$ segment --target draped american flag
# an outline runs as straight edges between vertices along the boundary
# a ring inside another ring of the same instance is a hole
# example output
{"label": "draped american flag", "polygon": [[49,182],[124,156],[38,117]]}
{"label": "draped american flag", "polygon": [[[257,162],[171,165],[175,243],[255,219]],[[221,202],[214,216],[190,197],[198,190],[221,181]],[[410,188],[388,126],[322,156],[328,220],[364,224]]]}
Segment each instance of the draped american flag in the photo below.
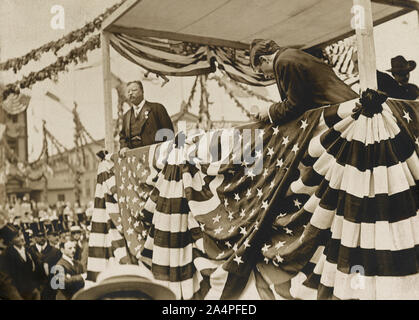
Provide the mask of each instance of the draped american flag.
{"label": "draped american flag", "polygon": [[[297,298],[343,299],[364,298],[369,299],[391,297],[413,298],[418,296],[418,210],[419,151],[418,102],[388,100],[380,113],[366,116],[354,100],[342,104],[308,111],[298,119],[280,127],[262,123],[254,123],[231,130],[218,130],[187,137],[184,142],[180,134],[176,140],[129,151],[126,158],[108,157],[99,169],[97,190],[104,189],[108,192],[96,192],[97,215],[93,215],[93,222],[109,217],[108,224],[126,241],[124,247],[116,234],[101,244],[108,256],[94,256],[95,272],[113,256],[110,252],[119,250],[117,261],[140,261],[151,270],[156,281],[164,283],[174,291],[178,299],[235,299],[243,296],[252,277],[258,294],[254,299]],[[363,267],[365,289],[356,291],[353,285],[353,266]],[[109,232],[103,228],[104,238]],[[93,282],[96,273],[90,273]],[[101,245],[96,241],[94,248]],[[388,283],[394,290],[388,290]]]}

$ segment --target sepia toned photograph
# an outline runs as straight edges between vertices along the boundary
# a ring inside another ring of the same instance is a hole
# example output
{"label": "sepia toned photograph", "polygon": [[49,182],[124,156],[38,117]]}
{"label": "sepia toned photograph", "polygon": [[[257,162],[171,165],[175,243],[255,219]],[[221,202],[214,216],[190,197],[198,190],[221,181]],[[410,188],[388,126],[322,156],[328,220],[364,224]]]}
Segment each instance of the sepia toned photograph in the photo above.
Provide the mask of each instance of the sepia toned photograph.
{"label": "sepia toned photograph", "polygon": [[260,301],[325,300],[419,300],[419,39],[419,0],[0,0],[0,300],[164,300],[149,313],[153,316],[191,318],[226,316],[260,317],[263,308]]}

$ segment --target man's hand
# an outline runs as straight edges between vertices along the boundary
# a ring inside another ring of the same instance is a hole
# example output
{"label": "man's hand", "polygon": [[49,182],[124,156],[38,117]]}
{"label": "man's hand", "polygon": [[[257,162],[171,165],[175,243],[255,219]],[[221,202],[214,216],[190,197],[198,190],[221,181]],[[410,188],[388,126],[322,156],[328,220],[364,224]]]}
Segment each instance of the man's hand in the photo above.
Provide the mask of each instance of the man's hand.
{"label": "man's hand", "polygon": [[257,114],[256,113],[256,118],[261,121],[268,122],[270,121],[269,114],[269,108],[261,108]]}
{"label": "man's hand", "polygon": [[125,147],[121,149],[120,148],[119,155],[123,158],[125,158],[126,154],[126,152],[129,150],[127,149],[129,148]]}

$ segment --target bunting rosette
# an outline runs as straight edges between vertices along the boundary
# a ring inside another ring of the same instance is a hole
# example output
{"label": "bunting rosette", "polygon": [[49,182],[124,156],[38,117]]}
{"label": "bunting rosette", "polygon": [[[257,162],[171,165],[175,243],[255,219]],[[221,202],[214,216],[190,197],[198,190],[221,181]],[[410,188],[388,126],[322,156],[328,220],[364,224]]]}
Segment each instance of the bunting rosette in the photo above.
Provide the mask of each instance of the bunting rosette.
{"label": "bunting rosette", "polygon": [[26,110],[28,106],[30,101],[30,97],[27,96],[19,93],[12,93],[7,96],[6,99],[1,102],[1,104],[3,108],[7,113],[12,115],[16,115]]}
{"label": "bunting rosette", "polygon": [[106,157],[99,168],[88,263],[88,279],[95,282],[97,274],[113,259],[132,263],[137,260],[150,269],[155,279],[171,288],[179,299],[417,299],[419,295],[419,220],[418,216],[419,144],[419,102],[363,98],[308,111],[299,118],[280,127],[263,123],[253,123],[233,129],[215,130],[194,135],[178,135],[175,140],[129,151],[126,158],[119,158],[117,154]]}

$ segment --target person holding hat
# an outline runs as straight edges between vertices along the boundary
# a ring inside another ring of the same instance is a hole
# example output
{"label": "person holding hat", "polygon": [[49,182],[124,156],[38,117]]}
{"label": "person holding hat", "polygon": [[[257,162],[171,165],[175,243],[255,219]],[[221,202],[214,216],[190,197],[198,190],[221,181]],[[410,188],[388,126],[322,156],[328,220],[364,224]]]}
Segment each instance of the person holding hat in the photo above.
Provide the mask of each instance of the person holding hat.
{"label": "person holding hat", "polygon": [[75,247],[75,243],[72,241],[67,241],[61,244],[62,258],[58,261],[57,265],[62,267],[64,271],[64,289],[59,290],[56,296],[57,300],[70,300],[75,293],[84,287],[87,274],[83,272],[83,267],[78,261],[74,260]]}
{"label": "person holding hat", "polygon": [[121,265],[112,265],[107,269],[98,275],[96,284],[80,291],[74,295],[73,300],[175,300],[176,296],[169,288],[155,282],[151,273],[145,266],[133,265]]}
{"label": "person holding hat", "polygon": [[3,238],[7,246],[7,248],[4,254],[2,264],[2,268],[5,274],[9,277],[11,285],[16,288],[20,296],[21,297],[26,300],[40,300],[40,293],[37,288],[37,284],[34,280],[35,264],[28,250],[25,249],[23,235],[21,231],[11,224],[6,224],[0,231],[0,237]]}
{"label": "person holding hat", "polygon": [[412,60],[407,61],[403,56],[399,55],[391,59],[391,69],[385,70],[392,73],[393,77],[388,74],[384,73],[380,71],[377,71],[377,78],[378,90],[383,92],[390,97],[399,99],[412,100],[416,100],[419,96],[419,89],[416,85],[409,83],[410,73],[412,71],[416,68],[416,62]]}
{"label": "person holding hat", "polygon": [[327,105],[340,103],[357,98],[358,96],[351,88],[338,78],[330,66],[319,59],[301,50],[283,47],[271,40],[259,39],[254,39],[250,46],[250,62],[254,71],[258,73],[263,73],[266,79],[275,79],[280,95],[282,101],[271,105],[268,109],[259,111],[257,115],[258,119],[265,121],[269,120],[276,124],[282,124],[299,117],[307,110]]}

